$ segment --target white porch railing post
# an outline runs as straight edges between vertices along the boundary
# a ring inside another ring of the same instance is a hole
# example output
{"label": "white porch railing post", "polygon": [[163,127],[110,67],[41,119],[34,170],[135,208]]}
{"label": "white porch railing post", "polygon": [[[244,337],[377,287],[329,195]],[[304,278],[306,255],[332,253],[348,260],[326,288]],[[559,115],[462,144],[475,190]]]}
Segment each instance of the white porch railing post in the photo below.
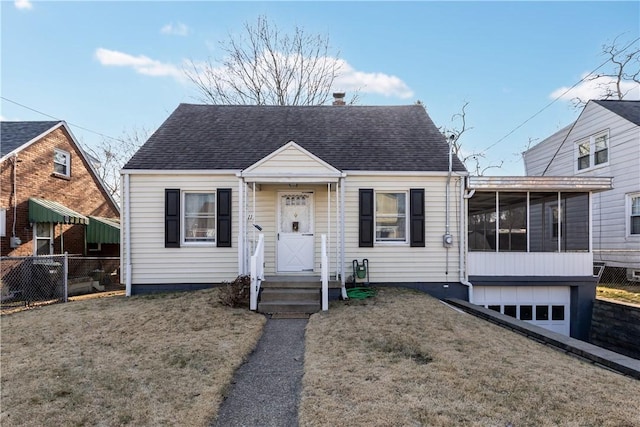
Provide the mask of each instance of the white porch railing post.
{"label": "white porch railing post", "polygon": [[250,310],[257,311],[258,297],[262,279],[263,281],[264,265],[264,233],[259,235],[258,243],[254,253],[251,257],[251,269],[250,306]]}
{"label": "white porch railing post", "polygon": [[328,268],[327,245],[327,237],[324,233],[321,237],[321,270],[322,292],[322,311],[328,311]]}

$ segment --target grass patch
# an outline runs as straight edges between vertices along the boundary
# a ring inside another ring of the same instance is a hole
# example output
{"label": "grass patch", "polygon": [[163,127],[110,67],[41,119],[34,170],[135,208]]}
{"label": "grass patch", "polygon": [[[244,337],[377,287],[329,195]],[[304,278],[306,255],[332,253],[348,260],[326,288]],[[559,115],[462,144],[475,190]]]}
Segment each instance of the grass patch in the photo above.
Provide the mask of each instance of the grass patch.
{"label": "grass patch", "polygon": [[504,426],[510,423],[515,426],[640,426],[640,382],[587,363],[467,314],[457,312],[424,294],[404,289],[381,288],[376,297],[356,302],[332,302],[328,313],[319,313],[311,316],[306,332],[305,365],[299,419],[301,426],[349,425],[354,426],[426,425],[431,426]]}
{"label": "grass patch", "polygon": [[177,425],[199,426],[208,425],[214,418],[235,370],[244,361],[259,339],[265,319],[247,310],[231,309],[220,304],[219,288],[200,291],[125,298],[121,296],[72,302],[39,308],[3,316],[1,320],[1,400],[0,424],[4,426],[35,425]]}
{"label": "grass patch", "polygon": [[599,297],[622,302],[636,304],[640,304],[640,285],[614,284],[602,284],[597,286],[596,296]]}

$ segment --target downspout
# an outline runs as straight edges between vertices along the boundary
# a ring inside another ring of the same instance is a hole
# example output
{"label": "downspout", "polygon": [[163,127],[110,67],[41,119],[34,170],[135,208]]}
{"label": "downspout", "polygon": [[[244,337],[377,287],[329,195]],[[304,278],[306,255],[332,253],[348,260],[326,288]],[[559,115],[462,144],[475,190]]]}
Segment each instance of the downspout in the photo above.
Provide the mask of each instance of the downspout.
{"label": "downspout", "polygon": [[449,250],[453,243],[453,239],[450,230],[450,188],[452,172],[452,147],[455,136],[451,134],[448,139],[449,146],[448,159],[448,171],[446,185],[445,219],[445,233],[443,236],[443,245],[445,249],[446,257],[445,271],[446,283],[449,283]]}
{"label": "downspout", "polygon": [[345,195],[345,187],[344,182],[345,180],[344,175],[340,179],[340,233],[341,269],[341,295],[344,301],[349,298],[346,291],[346,283],[344,270],[345,262]]}
{"label": "downspout", "polygon": [[247,221],[246,214],[244,207],[244,181],[240,173],[238,176],[238,209],[239,213],[238,220],[238,274],[241,275],[246,274],[245,262],[244,258],[245,250],[244,242],[245,226]]}
{"label": "downspout", "polygon": [[[125,296],[131,296],[132,286],[132,275],[131,252],[131,237],[130,214],[130,174],[124,174],[124,183],[123,187],[124,193],[124,221],[125,229],[120,234],[124,233],[125,239],[125,250],[126,254],[125,267],[126,274],[125,289]],[[121,240],[122,242],[122,235]]]}
{"label": "downspout", "polygon": [[17,153],[13,155],[13,209],[12,232],[12,236],[15,240],[16,236],[16,229],[17,207],[17,167],[18,157]]}
{"label": "downspout", "polygon": [[473,284],[468,279],[467,257],[468,251],[467,226],[467,214],[468,210],[467,207],[468,201],[475,193],[475,188],[467,192],[467,185],[466,183],[468,178],[462,178],[460,187],[461,201],[461,211],[460,219],[461,239],[459,248],[460,252],[460,283],[468,287],[468,299],[470,303],[473,303]]}

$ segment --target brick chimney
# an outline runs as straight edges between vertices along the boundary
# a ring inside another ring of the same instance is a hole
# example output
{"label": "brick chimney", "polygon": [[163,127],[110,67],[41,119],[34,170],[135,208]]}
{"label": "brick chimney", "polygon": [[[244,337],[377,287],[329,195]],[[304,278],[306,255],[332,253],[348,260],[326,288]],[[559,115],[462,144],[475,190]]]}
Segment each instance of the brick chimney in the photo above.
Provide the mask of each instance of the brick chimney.
{"label": "brick chimney", "polygon": [[332,105],[337,106],[345,105],[344,96],[345,98],[345,93],[343,92],[335,92],[337,93],[333,93],[334,100]]}

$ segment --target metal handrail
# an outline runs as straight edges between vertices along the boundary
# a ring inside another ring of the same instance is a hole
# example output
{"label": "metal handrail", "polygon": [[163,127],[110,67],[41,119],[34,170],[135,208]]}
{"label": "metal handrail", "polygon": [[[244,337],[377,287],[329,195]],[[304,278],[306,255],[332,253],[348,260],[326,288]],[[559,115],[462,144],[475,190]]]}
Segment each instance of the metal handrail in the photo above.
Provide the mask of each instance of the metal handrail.
{"label": "metal handrail", "polygon": [[327,251],[327,237],[324,233],[321,236],[321,271],[322,291],[321,295],[322,299],[322,311],[328,311],[328,268],[329,270]]}
{"label": "metal handrail", "polygon": [[250,306],[250,310],[257,310],[258,298],[262,280],[264,279],[264,234],[260,233],[258,241],[254,254],[251,257],[251,271]]}

